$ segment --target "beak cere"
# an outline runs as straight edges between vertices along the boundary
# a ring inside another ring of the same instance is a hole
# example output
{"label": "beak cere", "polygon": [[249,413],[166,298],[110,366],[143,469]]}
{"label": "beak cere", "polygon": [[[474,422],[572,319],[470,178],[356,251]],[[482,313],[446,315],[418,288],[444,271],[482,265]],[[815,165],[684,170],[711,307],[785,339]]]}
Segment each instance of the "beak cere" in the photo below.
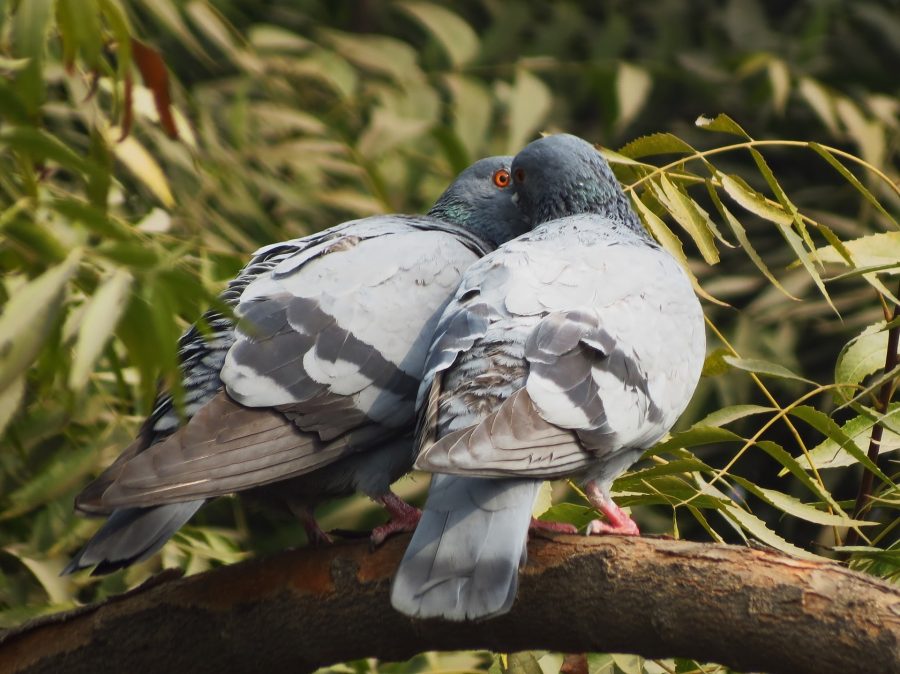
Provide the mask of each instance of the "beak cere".
{"label": "beak cere", "polygon": [[512,203],[517,205],[519,200],[519,194],[517,193],[515,193],[511,198]]}

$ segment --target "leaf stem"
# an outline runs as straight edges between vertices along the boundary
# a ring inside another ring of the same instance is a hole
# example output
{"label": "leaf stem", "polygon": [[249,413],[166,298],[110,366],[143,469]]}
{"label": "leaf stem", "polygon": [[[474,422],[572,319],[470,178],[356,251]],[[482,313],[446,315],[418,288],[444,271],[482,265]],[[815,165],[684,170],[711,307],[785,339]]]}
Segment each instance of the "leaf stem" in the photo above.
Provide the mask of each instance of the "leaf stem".
{"label": "leaf stem", "polygon": [[[665,172],[687,162],[730,151],[766,146],[801,147],[810,148],[810,144],[805,141],[759,140],[749,140],[745,142],[698,151],[691,155],[685,156],[664,166],[658,167],[624,188],[626,192],[633,191],[636,187],[654,176]],[[830,146],[820,145],[829,152],[856,163],[862,166],[876,175],[893,190],[896,194],[900,195],[900,186],[882,171],[873,165],[858,157],[846,152]]]}
{"label": "leaf stem", "polygon": [[[852,518],[859,519],[863,511],[868,507],[873,485],[874,475],[870,470],[864,470],[860,483]],[[900,323],[889,329],[884,371],[889,373],[898,365],[898,343],[900,343]],[[886,414],[895,389],[895,379],[888,379],[882,384],[876,404],[876,410],[882,415]],[[882,423],[878,422],[873,426],[867,456],[876,466],[878,458],[884,427]],[[855,545],[858,539],[858,530],[850,530],[844,545],[851,546]],[[895,306],[890,321],[900,317],[900,306]]]}

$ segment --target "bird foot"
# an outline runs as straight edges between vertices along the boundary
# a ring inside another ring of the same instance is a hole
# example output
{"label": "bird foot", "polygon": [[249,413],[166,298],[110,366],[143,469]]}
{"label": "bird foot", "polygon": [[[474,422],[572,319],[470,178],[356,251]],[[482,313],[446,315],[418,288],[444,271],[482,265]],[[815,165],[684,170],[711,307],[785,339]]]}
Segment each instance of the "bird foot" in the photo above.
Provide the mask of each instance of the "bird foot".
{"label": "bird foot", "polygon": [[315,517],[313,508],[309,506],[290,503],[289,506],[292,511],[300,521],[306,533],[308,541],[308,545],[314,548],[332,544],[334,539],[320,527]]}
{"label": "bird foot", "polygon": [[543,532],[567,534],[577,534],[577,527],[571,524],[566,523],[540,520],[533,517],[529,529],[534,532]]}
{"label": "bird foot", "polygon": [[586,535],[616,534],[614,535],[639,536],[640,532],[637,525],[626,512],[610,499],[605,490],[601,490],[595,482],[589,482],[586,486],[586,494],[592,505],[604,515],[606,522],[596,519],[589,522],[586,531]]}
{"label": "bird foot", "polygon": [[640,532],[635,522],[628,517],[627,521],[612,525],[598,519],[593,520],[587,524],[586,535],[599,535],[608,534],[634,536],[639,536]]}
{"label": "bird foot", "polygon": [[333,538],[319,526],[317,521],[313,518],[308,522],[304,520],[303,525],[307,535],[309,545],[316,548],[333,544]]}
{"label": "bird foot", "polygon": [[421,517],[421,511],[417,508],[408,504],[390,491],[386,494],[374,500],[384,506],[392,518],[386,523],[373,529],[370,538],[371,548],[379,547],[388,537],[397,533],[412,532],[416,527]]}

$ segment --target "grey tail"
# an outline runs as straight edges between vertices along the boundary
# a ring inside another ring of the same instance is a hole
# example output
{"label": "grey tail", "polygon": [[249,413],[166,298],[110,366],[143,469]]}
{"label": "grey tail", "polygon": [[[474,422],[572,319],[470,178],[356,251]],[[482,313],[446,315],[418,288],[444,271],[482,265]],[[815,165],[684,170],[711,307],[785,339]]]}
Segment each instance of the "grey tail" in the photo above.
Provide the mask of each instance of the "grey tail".
{"label": "grey tail", "polygon": [[422,516],[393,581],[391,599],[393,607],[407,615],[420,618],[441,617],[448,620],[458,621],[492,617],[509,611],[516,596],[519,566],[525,562],[527,537],[533,509],[541,482],[535,480],[475,478],[436,474],[433,478]]}
{"label": "grey tail", "polygon": [[76,555],[63,570],[61,575],[66,575],[85,568],[95,567],[91,575],[107,574],[148,558],[162,547],[192,516],[204,504],[204,500],[141,508],[125,508],[115,510],[96,534]]}

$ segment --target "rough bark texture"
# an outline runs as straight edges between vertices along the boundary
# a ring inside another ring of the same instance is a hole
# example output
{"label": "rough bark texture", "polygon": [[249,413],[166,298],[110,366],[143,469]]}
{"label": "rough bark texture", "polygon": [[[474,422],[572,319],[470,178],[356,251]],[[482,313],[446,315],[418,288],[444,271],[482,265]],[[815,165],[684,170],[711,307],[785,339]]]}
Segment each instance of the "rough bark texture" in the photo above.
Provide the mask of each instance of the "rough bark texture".
{"label": "rough bark texture", "polygon": [[143,587],[103,603],[44,618],[0,635],[0,672],[12,674],[132,672],[304,672],[333,662],[369,656],[397,661],[426,650],[488,649],[505,652],[540,648],[573,653],[591,651],[636,653],[649,657],[686,657],[722,663],[740,670],[795,673],[900,672],[900,589],[833,564],[802,561],[756,549],[649,538],[560,536],[532,541],[516,604],[509,615],[482,623],[413,622],[390,609],[388,584],[409,537],[392,540],[372,554],[365,543],[339,544],[326,549],[290,551],[182,579],[165,574]]}

